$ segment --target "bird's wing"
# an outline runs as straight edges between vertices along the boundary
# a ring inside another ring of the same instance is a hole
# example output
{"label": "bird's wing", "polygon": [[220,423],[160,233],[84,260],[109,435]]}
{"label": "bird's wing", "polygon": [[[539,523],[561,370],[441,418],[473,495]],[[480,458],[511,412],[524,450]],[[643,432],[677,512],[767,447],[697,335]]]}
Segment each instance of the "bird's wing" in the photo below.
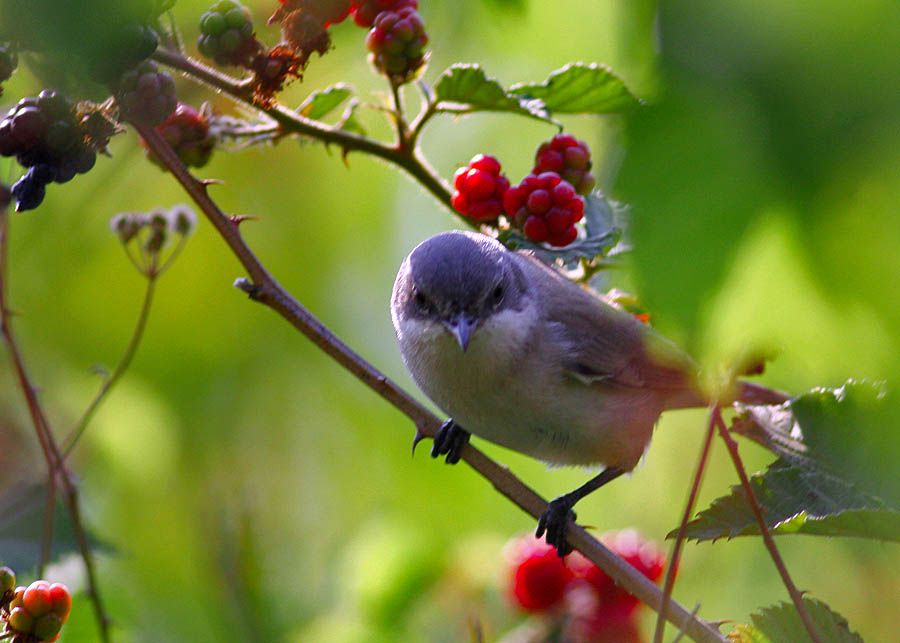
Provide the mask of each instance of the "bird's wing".
{"label": "bird's wing", "polygon": [[[545,265],[531,255],[519,254],[523,266],[529,273],[540,292],[540,296],[547,304],[544,308],[547,321],[566,348],[564,363],[567,374],[586,383],[601,382],[625,386],[676,391],[691,388],[696,367],[680,349],[628,313],[609,304],[596,295],[572,282],[557,271]],[[577,297],[584,305],[571,306],[573,297]]]}

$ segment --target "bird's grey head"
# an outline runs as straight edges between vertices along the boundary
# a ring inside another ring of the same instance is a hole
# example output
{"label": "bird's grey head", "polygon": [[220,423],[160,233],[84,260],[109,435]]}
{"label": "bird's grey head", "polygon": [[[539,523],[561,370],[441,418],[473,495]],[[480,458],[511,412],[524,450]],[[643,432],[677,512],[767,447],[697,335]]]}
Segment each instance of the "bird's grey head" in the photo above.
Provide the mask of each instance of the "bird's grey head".
{"label": "bird's grey head", "polygon": [[440,323],[454,336],[463,350],[467,348],[472,335],[490,317],[506,310],[518,310],[522,309],[525,290],[523,276],[511,253],[495,240],[479,233],[454,231],[439,234],[428,239],[416,247],[402,264],[395,283],[392,301],[392,311],[396,324],[398,320],[411,319]]}

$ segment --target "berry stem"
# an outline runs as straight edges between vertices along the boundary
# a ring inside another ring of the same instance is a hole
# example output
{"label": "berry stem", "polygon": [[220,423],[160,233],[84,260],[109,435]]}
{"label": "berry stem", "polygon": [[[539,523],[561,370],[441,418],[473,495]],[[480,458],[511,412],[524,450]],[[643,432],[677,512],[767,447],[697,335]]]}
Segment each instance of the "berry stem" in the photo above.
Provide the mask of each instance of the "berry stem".
{"label": "berry stem", "polygon": [[779,573],[811,641],[815,643],[820,643],[821,639],[803,600],[802,595],[794,583],[778,550],[764,517],[763,512],[749,479],[746,469],[739,454],[738,445],[728,430],[719,410],[715,409],[713,415],[719,434],[726,446],[740,480],[747,501],[753,513],[758,525],[765,545]]}
{"label": "berry stem", "polygon": [[405,119],[404,115],[400,84],[392,80],[389,82],[391,89],[391,96],[392,114],[394,121],[397,134],[397,150],[401,153],[408,154],[411,150],[410,132]]}
{"label": "berry stem", "polygon": [[437,113],[436,108],[437,106],[432,89],[425,81],[419,80],[416,84],[420,91],[422,99],[422,107],[419,113],[410,124],[408,138],[410,147],[415,147],[419,137],[428,121]]}
{"label": "berry stem", "polygon": [[[238,229],[208,194],[205,184],[190,173],[165,140],[152,128],[135,123],[134,127],[215,228],[248,273],[251,279],[239,278],[234,284],[249,295],[251,299],[271,308],[341,366],[410,419],[419,433],[433,438],[443,422],[408,393],[349,347],[282,287],[270,274],[241,237]],[[641,573],[603,545],[579,526],[570,526],[568,533],[570,543],[599,566],[621,586],[659,612],[662,604],[662,592]],[[469,443],[461,451],[461,458],[491,483],[498,492],[536,519],[546,510],[546,501],[507,469],[489,458]],[[665,611],[666,618],[686,631],[693,639],[702,643],[721,643],[725,641],[713,625],[697,617],[674,600]]]}
{"label": "berry stem", "polygon": [[[659,611],[661,615],[670,602],[675,582],[675,571],[678,566],[686,535],[687,525],[693,513],[699,493],[711,449],[713,438],[715,434],[715,415],[719,410],[717,402],[711,408],[706,432],[696,466],[688,496],[679,526],[676,538],[670,555],[663,586],[662,603],[663,609]],[[657,618],[653,639],[654,643],[662,643],[665,629],[665,621],[661,616]]]}
{"label": "berry stem", "polygon": [[63,443],[62,459],[67,459],[93,417],[97,409],[128,368],[137,351],[145,331],[154,295],[157,278],[162,271],[157,271],[146,275],[147,283],[140,312],[130,340],[123,354],[112,373],[103,383],[97,393]]}

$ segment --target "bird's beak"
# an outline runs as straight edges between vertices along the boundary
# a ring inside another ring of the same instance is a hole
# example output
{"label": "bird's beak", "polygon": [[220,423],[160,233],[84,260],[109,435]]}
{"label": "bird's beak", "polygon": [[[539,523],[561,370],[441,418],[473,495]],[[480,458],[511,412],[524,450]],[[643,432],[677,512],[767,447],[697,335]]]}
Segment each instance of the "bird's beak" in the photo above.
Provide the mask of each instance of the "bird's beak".
{"label": "bird's beak", "polygon": [[475,325],[474,321],[463,314],[453,316],[449,321],[445,322],[447,328],[455,338],[463,352],[467,350]]}

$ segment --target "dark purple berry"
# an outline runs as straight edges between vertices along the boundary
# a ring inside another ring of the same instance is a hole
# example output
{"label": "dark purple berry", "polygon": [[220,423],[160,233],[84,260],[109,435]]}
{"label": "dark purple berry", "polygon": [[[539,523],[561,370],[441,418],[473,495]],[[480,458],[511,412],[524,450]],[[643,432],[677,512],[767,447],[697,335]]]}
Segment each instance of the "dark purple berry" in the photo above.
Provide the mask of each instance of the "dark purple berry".
{"label": "dark purple berry", "polygon": [[74,169],[77,173],[82,174],[86,173],[92,169],[96,161],[96,153],[89,149],[83,148],[73,160]]}
{"label": "dark purple berry", "polygon": [[7,117],[0,121],[0,155],[5,156],[11,156],[16,153],[17,145],[12,136],[11,129],[11,118]]}
{"label": "dark purple berry", "polygon": [[46,130],[47,122],[37,106],[27,106],[18,109],[12,119],[12,128],[11,133],[13,138],[20,148],[29,148],[38,144],[44,136]]}
{"label": "dark purple berry", "polygon": [[35,180],[30,169],[26,174],[17,181],[12,187],[12,194],[16,201],[16,211],[21,212],[31,210],[37,208],[41,203],[45,197],[46,191],[45,183]]}
{"label": "dark purple berry", "polygon": [[50,183],[56,180],[58,172],[57,167],[49,164],[37,164],[28,171],[34,181],[41,183],[45,185]]}

